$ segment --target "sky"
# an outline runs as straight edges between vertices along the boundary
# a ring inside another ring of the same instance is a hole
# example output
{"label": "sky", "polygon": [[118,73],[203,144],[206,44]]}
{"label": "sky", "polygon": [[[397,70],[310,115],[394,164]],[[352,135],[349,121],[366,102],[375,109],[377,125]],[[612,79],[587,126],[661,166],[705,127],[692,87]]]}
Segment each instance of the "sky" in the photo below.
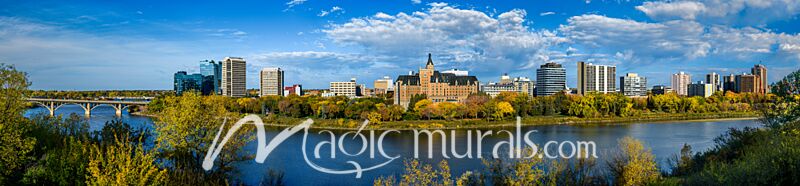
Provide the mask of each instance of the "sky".
{"label": "sky", "polygon": [[438,70],[456,69],[469,71],[482,82],[498,81],[501,74],[535,78],[535,69],[547,62],[562,63],[567,70],[568,87],[576,86],[576,63],[580,61],[617,66],[617,77],[632,72],[648,78],[648,85],[669,85],[669,75],[682,71],[692,74],[692,81],[701,81],[707,73],[734,74],[748,73],[754,64],[763,64],[769,69],[769,81],[776,81],[800,67],[800,0],[698,0],[675,1],[575,0],[431,1],[421,0],[353,1],[329,0],[207,1],[53,1],[49,0],[23,1],[0,0],[0,63],[10,64],[27,73],[33,89],[56,90],[104,90],[171,89],[175,71],[199,72],[199,60],[220,60],[227,56],[243,57],[247,62],[247,88],[258,88],[258,71],[265,67],[279,67],[285,70],[287,85],[301,84],[306,88],[327,88],[330,81],[346,81],[354,77],[371,87],[374,80],[386,76],[393,78],[424,66],[429,52]]}

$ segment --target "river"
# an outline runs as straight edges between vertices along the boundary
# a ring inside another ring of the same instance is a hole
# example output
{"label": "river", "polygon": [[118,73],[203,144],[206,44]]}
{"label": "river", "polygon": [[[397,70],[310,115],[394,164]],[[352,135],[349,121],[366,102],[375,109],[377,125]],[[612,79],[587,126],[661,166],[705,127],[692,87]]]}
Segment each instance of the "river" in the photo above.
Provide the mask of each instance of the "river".
{"label": "river", "polygon": [[[703,151],[713,147],[715,138],[731,128],[757,127],[761,125],[755,120],[715,120],[710,121],[647,122],[632,124],[606,124],[589,126],[559,125],[534,126],[522,127],[522,133],[535,130],[531,137],[532,141],[540,145],[552,140],[562,142],[593,141],[597,147],[596,153],[600,161],[607,160],[611,155],[611,151],[617,148],[617,141],[627,135],[641,140],[653,153],[662,168],[667,166],[667,159],[678,153],[684,143],[691,145],[694,152]],[[404,171],[403,160],[414,156],[414,133],[410,131],[403,131],[399,133],[389,133],[383,143],[383,149],[387,155],[401,157],[380,168],[364,172],[361,178],[356,178],[355,174],[340,175],[324,173],[316,170],[306,162],[302,151],[303,139],[302,132],[291,136],[269,155],[263,165],[249,159],[237,164],[239,171],[237,178],[251,185],[257,185],[269,169],[285,173],[284,181],[289,185],[371,185],[373,180],[380,176],[395,175],[396,178]],[[306,146],[309,160],[321,167],[336,169],[353,169],[352,165],[346,162],[351,160],[358,163],[364,168],[388,161],[376,150],[376,158],[363,155],[349,158],[339,150],[335,151],[337,158],[330,160],[330,146],[323,146],[320,160],[314,158],[314,148],[320,142],[329,140],[330,136],[317,130],[311,130],[308,135]],[[466,143],[466,130],[457,130],[455,140],[458,153],[463,153],[468,145],[472,145],[472,158],[453,158],[448,146],[447,152],[450,156],[449,163],[454,177],[471,170],[479,170],[483,168],[481,160],[477,159],[476,130],[471,130],[473,143]],[[91,131],[101,129],[105,122],[117,118],[112,107],[100,107],[92,111],[92,116],[88,119]],[[496,134],[488,136],[484,139],[480,154],[485,157],[492,155],[492,147],[501,141],[507,141],[508,135],[496,135],[499,131],[504,129],[514,133],[516,128],[503,128],[481,129],[483,131],[492,130]],[[443,159],[441,151],[442,140],[434,140],[433,150],[434,158],[427,159],[427,141],[421,140],[420,150],[421,162],[434,164]],[[149,117],[133,116],[124,111],[120,119],[136,127],[152,127],[152,121]],[[344,142],[344,148],[347,152],[354,153],[360,151],[362,141],[353,139],[351,134]],[[66,105],[59,109],[56,114],[83,114],[83,110],[77,105]],[[267,127],[267,142],[284,128]],[[46,108],[31,108],[25,115],[29,116],[36,113],[47,113]],[[251,141],[245,149],[255,156],[257,144]],[[345,131],[334,131],[338,140]],[[450,131],[445,131],[448,135],[446,141],[451,140]],[[366,150],[364,154],[369,154],[370,150]],[[375,131],[377,135],[383,131]],[[598,164],[604,166],[605,162]],[[556,154],[557,150],[550,153]]]}

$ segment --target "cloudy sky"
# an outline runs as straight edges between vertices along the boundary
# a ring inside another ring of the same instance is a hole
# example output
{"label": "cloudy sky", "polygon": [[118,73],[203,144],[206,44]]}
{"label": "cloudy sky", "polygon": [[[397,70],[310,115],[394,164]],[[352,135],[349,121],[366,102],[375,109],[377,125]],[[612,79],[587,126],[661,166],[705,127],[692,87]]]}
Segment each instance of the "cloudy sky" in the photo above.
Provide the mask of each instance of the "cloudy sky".
{"label": "cloudy sky", "polygon": [[221,1],[192,1],[164,3],[160,1],[109,2],[105,1],[0,1],[0,63],[12,64],[29,74],[34,89],[83,90],[123,89],[172,89],[172,73],[181,70],[199,72],[198,61],[208,59],[218,60],[228,56],[244,57],[248,63],[248,87],[257,88],[257,70],[273,65],[285,69],[287,84],[303,84],[305,88],[327,88],[328,81],[345,81],[353,77],[370,86],[374,79],[384,76],[394,77],[424,65],[428,53],[432,53],[438,69],[467,69],[483,82],[497,81],[502,73],[533,78],[537,67],[546,62],[563,63],[567,69],[569,87],[575,86],[576,61],[616,65],[618,76],[631,72],[649,77],[649,85],[669,84],[669,75],[681,71],[691,73],[695,82],[711,71],[724,74],[749,72],[749,68],[758,63],[768,66],[770,82],[800,68],[800,0],[707,0],[687,1],[561,0],[467,1],[449,2],[420,0],[362,1],[321,0]]}

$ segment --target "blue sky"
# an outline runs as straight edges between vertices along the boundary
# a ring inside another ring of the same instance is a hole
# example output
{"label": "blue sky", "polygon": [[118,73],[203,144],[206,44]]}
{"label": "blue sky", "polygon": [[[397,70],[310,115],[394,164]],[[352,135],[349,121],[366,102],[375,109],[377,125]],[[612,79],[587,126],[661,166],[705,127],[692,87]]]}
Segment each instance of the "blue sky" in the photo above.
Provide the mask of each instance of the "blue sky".
{"label": "blue sky", "polygon": [[569,87],[575,86],[575,62],[583,61],[617,66],[618,77],[630,72],[648,77],[649,85],[669,84],[669,75],[681,71],[689,72],[697,82],[709,71],[724,74],[748,72],[754,64],[761,63],[768,67],[771,82],[800,67],[800,1],[743,0],[643,1],[455,1],[348,1],[326,0],[244,1],[110,1],[0,1],[0,63],[12,64],[27,72],[32,82],[32,89],[83,90],[127,89],[172,89],[172,73],[181,70],[198,72],[198,61],[209,59],[218,60],[228,56],[244,57],[248,62],[248,88],[258,87],[257,71],[264,67],[278,66],[286,70],[288,84],[302,84],[307,88],[327,88],[329,81],[345,81],[353,77],[370,86],[374,79],[384,76],[395,77],[423,66],[428,53],[433,53],[435,63],[440,70],[455,68],[469,71],[483,82],[497,81],[502,73],[533,78],[537,66],[550,61],[564,64],[567,69]]}

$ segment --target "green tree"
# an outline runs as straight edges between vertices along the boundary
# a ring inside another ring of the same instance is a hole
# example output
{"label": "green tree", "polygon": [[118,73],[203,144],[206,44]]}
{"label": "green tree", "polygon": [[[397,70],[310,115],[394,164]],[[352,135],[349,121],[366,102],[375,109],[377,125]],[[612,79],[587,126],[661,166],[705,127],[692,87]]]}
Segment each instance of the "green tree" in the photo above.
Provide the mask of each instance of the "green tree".
{"label": "green tree", "polygon": [[[204,173],[201,167],[202,160],[212,141],[223,122],[227,122],[223,131],[227,131],[237,119],[237,114],[230,113],[219,103],[207,98],[202,97],[194,93],[185,93],[179,97],[167,97],[165,108],[159,115],[155,123],[155,130],[156,134],[155,145],[160,157],[172,163],[175,174],[189,175],[187,177],[197,176]],[[215,169],[211,171],[208,178],[223,179],[235,171],[232,163],[247,159],[240,152],[245,144],[253,138],[251,132],[252,128],[248,124],[236,133],[235,139],[227,142],[215,164]]]}
{"label": "green tree", "polygon": [[36,143],[36,139],[23,135],[29,130],[26,126],[27,120],[23,117],[23,113],[26,108],[25,105],[24,94],[30,84],[27,80],[25,73],[18,71],[12,66],[0,64],[0,155],[0,185],[6,183],[6,179],[21,168],[33,158],[28,154],[33,150]]}

